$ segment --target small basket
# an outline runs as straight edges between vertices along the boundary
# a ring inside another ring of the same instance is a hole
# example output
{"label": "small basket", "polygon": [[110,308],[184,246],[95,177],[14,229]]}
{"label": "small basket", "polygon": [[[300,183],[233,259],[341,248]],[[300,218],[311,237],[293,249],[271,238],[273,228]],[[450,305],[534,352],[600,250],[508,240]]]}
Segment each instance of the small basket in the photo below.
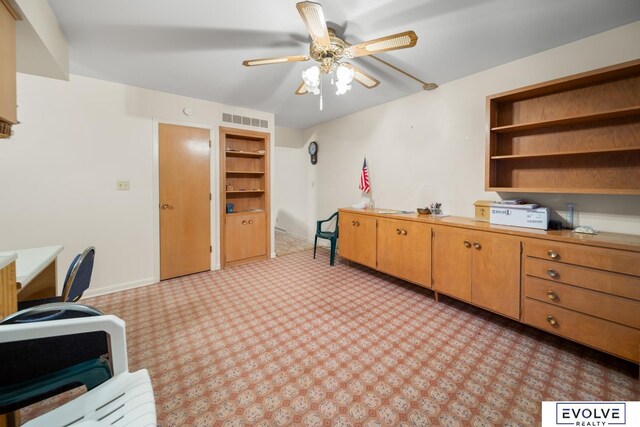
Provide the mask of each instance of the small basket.
{"label": "small basket", "polygon": [[0,138],[9,138],[11,135],[11,131],[12,125],[13,124],[0,121]]}

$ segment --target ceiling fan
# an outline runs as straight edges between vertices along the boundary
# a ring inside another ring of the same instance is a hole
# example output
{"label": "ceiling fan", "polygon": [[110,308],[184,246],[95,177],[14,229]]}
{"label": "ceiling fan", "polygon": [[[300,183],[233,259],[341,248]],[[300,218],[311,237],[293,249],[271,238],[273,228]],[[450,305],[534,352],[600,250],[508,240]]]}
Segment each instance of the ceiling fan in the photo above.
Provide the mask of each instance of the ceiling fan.
{"label": "ceiling fan", "polygon": [[[322,86],[321,74],[335,74],[337,91],[338,95],[343,94],[351,88],[349,84],[353,79],[370,90],[379,85],[380,81],[358,67],[343,60],[365,56],[369,56],[385,64],[422,84],[425,90],[434,89],[438,86],[434,83],[427,83],[372,55],[384,52],[401,49],[410,48],[416,45],[418,38],[414,31],[408,31],[351,45],[338,37],[332,28],[328,28],[321,4],[309,1],[305,1],[295,4],[311,37],[311,42],[308,55],[289,56],[247,60],[242,63],[247,67],[281,63],[307,61],[311,59],[315,60],[318,64],[302,72],[303,81],[295,91],[295,95],[303,95],[308,93],[321,94]],[[322,97],[319,108],[322,109]],[[332,75],[332,85],[334,80]]]}

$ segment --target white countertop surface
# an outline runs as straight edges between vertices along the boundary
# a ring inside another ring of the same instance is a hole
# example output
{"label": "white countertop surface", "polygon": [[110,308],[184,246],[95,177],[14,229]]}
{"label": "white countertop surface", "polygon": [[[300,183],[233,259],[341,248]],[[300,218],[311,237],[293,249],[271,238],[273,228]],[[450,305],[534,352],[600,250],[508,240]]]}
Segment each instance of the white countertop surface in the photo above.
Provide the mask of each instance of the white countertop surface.
{"label": "white countertop surface", "polygon": [[5,267],[13,261],[17,260],[17,254],[14,252],[3,252],[1,253],[0,254],[0,269],[1,269]]}
{"label": "white countertop surface", "polygon": [[62,244],[53,246],[34,248],[0,252],[0,258],[15,256],[16,264],[16,278],[18,283],[24,288],[28,283],[51,263],[63,249]]}

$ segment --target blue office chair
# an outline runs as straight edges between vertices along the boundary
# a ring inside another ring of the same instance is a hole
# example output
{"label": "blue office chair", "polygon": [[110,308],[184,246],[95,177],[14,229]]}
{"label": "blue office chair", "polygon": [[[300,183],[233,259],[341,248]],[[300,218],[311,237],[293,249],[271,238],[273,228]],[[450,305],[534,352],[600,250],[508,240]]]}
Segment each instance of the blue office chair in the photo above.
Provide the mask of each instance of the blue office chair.
{"label": "blue office chair", "polygon": [[90,390],[111,378],[113,373],[111,364],[108,335],[102,331],[75,333],[71,331],[61,332],[59,336],[6,342],[2,338],[9,325],[41,322],[42,324],[53,325],[57,322],[84,317],[103,316],[100,311],[91,307],[73,303],[52,303],[29,308],[10,315],[0,321],[0,414],[14,411],[63,392],[83,385]]}
{"label": "blue office chair", "polygon": [[[314,260],[316,255],[317,242],[319,238],[330,240],[331,245],[330,260],[330,265],[333,266],[335,258],[336,246],[339,232],[338,219],[338,212],[336,212],[329,217],[328,219],[322,220],[317,221],[317,225],[314,243]],[[333,231],[329,230],[322,230],[322,224],[330,221],[334,218],[336,218],[335,223],[335,228]]]}
{"label": "blue office chair", "polygon": [[77,255],[70,265],[66,275],[63,287],[62,294],[59,296],[29,300],[18,302],[18,311],[39,305],[57,302],[75,302],[79,300],[83,294],[89,287],[91,279],[95,255],[95,248],[91,246],[85,249],[82,253]]}

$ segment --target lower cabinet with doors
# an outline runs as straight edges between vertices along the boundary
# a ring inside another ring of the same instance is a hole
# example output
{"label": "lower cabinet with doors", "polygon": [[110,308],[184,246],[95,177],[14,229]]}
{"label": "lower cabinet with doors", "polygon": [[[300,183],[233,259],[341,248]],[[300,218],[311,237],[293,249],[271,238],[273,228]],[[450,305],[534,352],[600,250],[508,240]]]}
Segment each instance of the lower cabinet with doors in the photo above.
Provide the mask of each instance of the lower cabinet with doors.
{"label": "lower cabinet with doors", "polygon": [[341,211],[339,215],[339,225],[340,229],[339,250],[340,256],[354,262],[403,279],[425,287],[431,287],[430,255],[431,251],[431,225],[408,220],[345,212]]}
{"label": "lower cabinet with doors", "polygon": [[431,226],[427,224],[405,220],[379,218],[377,229],[377,245],[376,249],[377,261],[377,269],[386,273],[414,283],[424,287],[431,287]]}
{"label": "lower cabinet with doors", "polygon": [[226,215],[225,238],[225,264],[231,263],[243,260],[250,261],[258,257],[265,257],[267,248],[266,243],[267,237],[265,223],[266,221],[264,212],[248,214],[232,214]]}
{"label": "lower cabinet with doors", "polygon": [[568,231],[544,231],[513,227],[495,226],[465,218],[442,218],[420,217],[415,214],[399,215],[382,214],[375,210],[340,209],[340,255],[350,260],[434,290],[437,296],[441,293],[636,363],[640,362],[640,236],[606,233],[590,236],[579,235]]}
{"label": "lower cabinet with doors", "polygon": [[374,217],[349,213],[339,212],[339,228],[340,232],[339,245],[339,255],[351,261],[376,269],[376,231],[377,221]]}
{"label": "lower cabinet with doors", "polygon": [[433,290],[463,300],[511,318],[520,319],[520,262],[521,244],[520,239],[516,237],[452,227],[434,227],[433,240]]}

